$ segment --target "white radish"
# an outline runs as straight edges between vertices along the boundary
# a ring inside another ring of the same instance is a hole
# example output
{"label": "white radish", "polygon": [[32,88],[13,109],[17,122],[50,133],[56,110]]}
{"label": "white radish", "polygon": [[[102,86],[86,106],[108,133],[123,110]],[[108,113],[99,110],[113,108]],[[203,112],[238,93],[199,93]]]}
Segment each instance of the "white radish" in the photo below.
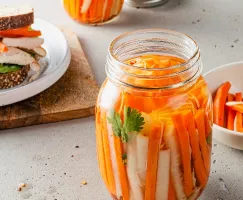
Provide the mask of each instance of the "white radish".
{"label": "white radish", "polygon": [[170,149],[162,151],[159,152],[158,168],[157,173],[156,194],[155,199],[156,200],[167,200],[168,198],[169,185],[170,173]]}
{"label": "white radish", "polygon": [[87,12],[92,2],[92,0],[84,0],[81,8],[81,13],[83,13]]}
{"label": "white radish", "polygon": [[100,105],[105,109],[109,109],[114,108],[119,96],[120,92],[118,88],[118,87],[108,80],[106,83],[106,85],[104,89],[103,88],[102,96],[100,98]]}
{"label": "white radish", "polygon": [[110,149],[110,154],[112,166],[113,173],[115,182],[116,190],[116,195],[119,199],[122,196],[121,187],[120,181],[118,168],[116,158],[116,156],[114,144],[114,137],[115,137],[113,133],[111,124],[107,121],[107,125],[108,137]]}
{"label": "white radish", "polygon": [[142,187],[145,187],[146,176],[147,166],[147,162],[148,148],[148,144],[149,140],[147,136],[144,136],[140,134],[138,134],[136,139],[137,141],[137,157],[136,155],[137,161],[137,173],[139,178],[139,182]]}
{"label": "white radish", "polygon": [[129,141],[127,145],[127,172],[130,188],[130,199],[133,200],[143,200],[143,196],[142,189],[139,183],[138,174],[137,176],[136,156],[137,152],[136,151],[136,146],[137,140],[136,142],[137,133],[130,133],[129,136]]}
{"label": "white radish", "polygon": [[226,102],[226,106],[231,106],[238,105],[242,105],[243,103],[243,102],[237,101],[228,101],[230,102]]}
{"label": "white radish", "polygon": [[177,139],[176,135],[176,131],[174,125],[171,123],[167,122],[165,126],[164,134],[165,144],[171,151],[171,169],[172,180],[176,193],[177,198],[178,200],[182,200],[187,199],[186,195],[184,191],[183,182],[183,175],[180,168],[181,161],[180,156],[181,156],[180,153]]}

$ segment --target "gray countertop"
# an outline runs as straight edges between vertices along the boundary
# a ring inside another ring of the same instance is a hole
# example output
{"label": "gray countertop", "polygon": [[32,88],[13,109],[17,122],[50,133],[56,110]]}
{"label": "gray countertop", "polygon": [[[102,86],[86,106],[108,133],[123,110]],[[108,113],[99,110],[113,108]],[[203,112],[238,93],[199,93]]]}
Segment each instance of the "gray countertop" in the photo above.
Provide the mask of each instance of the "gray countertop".
{"label": "gray countertop", "polygon": [[[99,175],[96,158],[95,138],[94,117],[89,118],[9,130],[0,132],[0,200],[17,200],[21,199],[36,200],[111,200]],[[204,72],[226,63],[243,60],[243,14],[242,10],[243,1],[239,0],[232,1],[226,0],[173,0],[163,6],[151,9],[138,9],[125,6],[119,18],[110,24],[98,27],[82,26],[69,19],[62,8],[59,0],[44,0],[40,1],[24,0],[35,8],[36,16],[58,25],[65,25],[73,29],[78,35],[99,84],[105,79],[104,67],[106,58],[107,49],[111,41],[122,33],[133,30],[147,28],[165,28],[187,33],[197,41],[201,49]],[[212,169],[211,176],[206,189],[200,199],[205,200],[243,200],[243,152],[228,147],[213,141]],[[26,183],[27,187],[23,192],[17,192],[16,188],[20,182]],[[1,4],[19,3],[19,0],[1,0]],[[87,185],[82,185],[81,181],[87,181]]]}

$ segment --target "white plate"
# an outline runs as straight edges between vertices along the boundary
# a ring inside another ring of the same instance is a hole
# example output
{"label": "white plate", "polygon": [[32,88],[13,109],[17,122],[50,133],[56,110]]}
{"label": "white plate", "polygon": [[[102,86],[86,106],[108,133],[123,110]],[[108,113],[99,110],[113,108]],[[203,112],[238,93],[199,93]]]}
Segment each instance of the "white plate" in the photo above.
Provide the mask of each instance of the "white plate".
{"label": "white plate", "polygon": [[37,30],[41,30],[43,39],[44,37],[44,42],[43,46],[47,52],[46,57],[39,62],[42,64],[42,71],[39,77],[35,81],[28,83],[27,79],[23,84],[16,87],[10,89],[0,90],[0,106],[8,105],[14,103],[18,102],[31,97],[43,91],[48,88],[60,79],[67,70],[70,63],[71,57],[71,53],[66,39],[64,35],[58,28],[46,21],[39,19],[35,19],[35,23],[31,26]]}
{"label": "white plate", "polygon": [[[243,92],[243,62],[237,62],[235,63],[231,63],[217,68],[212,70],[204,75],[205,79],[207,82],[210,90],[212,94],[214,94],[220,85],[229,80],[232,85],[230,91],[230,93]],[[232,131],[214,124],[213,129],[213,137],[220,142],[226,145],[236,149],[243,150],[243,133],[235,132],[237,131]]]}

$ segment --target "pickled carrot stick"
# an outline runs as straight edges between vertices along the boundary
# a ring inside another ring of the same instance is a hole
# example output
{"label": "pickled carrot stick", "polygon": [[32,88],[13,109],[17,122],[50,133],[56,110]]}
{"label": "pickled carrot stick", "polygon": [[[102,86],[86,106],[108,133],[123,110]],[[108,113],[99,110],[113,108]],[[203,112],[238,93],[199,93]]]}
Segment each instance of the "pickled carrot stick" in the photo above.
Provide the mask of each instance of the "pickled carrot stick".
{"label": "pickled carrot stick", "polygon": [[168,200],[177,200],[175,190],[171,179],[170,177],[169,185]]}
{"label": "pickled carrot stick", "polygon": [[161,139],[162,139],[163,129],[164,124],[162,124],[161,127],[157,126],[154,126],[149,136],[148,153],[147,171],[146,178],[145,195],[145,199],[148,200],[155,200],[157,176],[158,163],[160,147]]}
{"label": "pickled carrot stick", "polygon": [[79,19],[80,15],[81,8],[82,2],[82,0],[76,0],[75,11],[76,19]]}
{"label": "pickled carrot stick", "polygon": [[[232,130],[233,132],[234,128],[234,121],[236,113],[235,111],[229,108],[227,110],[228,114],[227,119],[227,129]],[[234,101],[235,97],[235,95],[233,94],[228,94],[227,102],[228,101]]]}
{"label": "pickled carrot stick", "polygon": [[197,131],[195,125],[195,123],[193,115],[191,111],[190,111],[185,114],[186,121],[187,123],[187,127],[189,134],[191,147],[192,149],[192,157],[193,165],[195,172],[196,178],[200,185],[201,186],[205,186],[207,181],[207,175],[202,158],[199,144],[199,140]]}
{"label": "pickled carrot stick", "polygon": [[103,18],[102,20],[104,5],[104,1],[102,1],[98,0],[97,3],[96,15],[95,22],[103,22]]}
{"label": "pickled carrot stick", "polygon": [[201,150],[204,163],[204,166],[206,170],[207,175],[209,173],[210,165],[210,153],[209,148],[206,141],[205,129],[204,114],[205,113],[204,110],[200,109],[195,113],[194,117],[195,117],[196,126],[198,131],[199,141],[200,148]]}
{"label": "pickled carrot stick", "polygon": [[157,173],[156,192],[155,200],[167,200],[168,198],[169,187],[170,177],[170,149],[166,149],[168,150],[163,150],[159,152],[158,165]]}
{"label": "pickled carrot stick", "polygon": [[189,135],[187,129],[185,125],[184,119],[182,115],[178,113],[174,114],[172,114],[172,118],[175,126],[180,146],[180,149],[182,160],[183,171],[184,189],[187,196],[187,197],[191,195],[193,191],[193,183],[191,165],[190,145],[189,139]]}
{"label": "pickled carrot stick", "polygon": [[164,137],[166,148],[169,148],[171,151],[171,164],[170,168],[171,174],[171,180],[173,184],[177,199],[185,199],[187,198],[185,192],[184,193],[183,180],[183,174],[181,171],[181,157],[179,148],[178,141],[176,134],[176,130],[174,125],[171,121],[167,120],[165,125],[164,136]]}
{"label": "pickled carrot stick", "polygon": [[113,170],[111,161],[110,148],[109,140],[108,135],[107,123],[106,118],[106,114],[105,111],[102,117],[102,126],[103,140],[104,152],[104,156],[106,164],[106,168],[107,180],[109,190],[111,193],[116,195],[116,187],[115,183]]}
{"label": "pickled carrot stick", "polygon": [[129,200],[130,196],[129,195],[129,186],[127,177],[126,168],[123,162],[122,157],[123,153],[122,148],[122,143],[120,138],[115,136],[114,137],[114,144],[116,155],[117,164],[118,164],[119,175],[121,186],[123,200]]}
{"label": "pickled carrot stick", "polygon": [[212,132],[212,128],[210,124],[209,118],[205,112],[204,118],[205,126],[205,133],[206,139]]}
{"label": "pickled carrot stick", "polygon": [[216,93],[216,95],[214,99],[213,109],[214,115],[214,123],[218,125],[223,127],[224,125],[224,117],[225,107],[225,103],[227,99],[228,93],[231,86],[230,82],[225,82],[225,83],[221,85],[218,89]]}
{"label": "pickled carrot stick", "polygon": [[98,0],[92,0],[92,2],[89,9],[89,16],[92,21],[95,21],[96,17],[97,7],[97,1],[100,1]]}
{"label": "pickled carrot stick", "polygon": [[[102,177],[107,187],[108,187],[107,175],[106,170],[107,169],[106,167],[104,151],[102,135],[102,129],[100,123],[97,123],[96,121],[97,126],[96,124],[96,133],[97,151],[99,167],[101,174]],[[98,116],[100,116],[100,110],[98,110],[97,113]],[[100,118],[101,117],[97,117],[96,119]]]}
{"label": "pickled carrot stick", "polygon": [[71,0],[70,2],[69,0],[70,10],[70,14],[72,18],[76,19],[76,13],[75,15],[76,7],[76,0]]}
{"label": "pickled carrot stick", "polygon": [[69,0],[63,0],[63,4],[65,9],[68,13],[70,12],[69,9]]}
{"label": "pickled carrot stick", "polygon": [[[234,130],[240,132],[242,132],[243,131],[242,122],[242,113],[237,111],[236,114],[235,120],[234,123]],[[239,102],[243,101],[242,100],[242,93],[236,93],[235,96],[235,100]]]}
{"label": "pickled carrot stick", "polygon": [[3,52],[9,51],[8,50],[8,49],[6,45],[0,42],[0,53]]}
{"label": "pickled carrot stick", "polygon": [[107,0],[108,2],[107,3],[107,7],[106,8],[104,20],[107,21],[111,16],[111,11],[113,3],[113,0]]}

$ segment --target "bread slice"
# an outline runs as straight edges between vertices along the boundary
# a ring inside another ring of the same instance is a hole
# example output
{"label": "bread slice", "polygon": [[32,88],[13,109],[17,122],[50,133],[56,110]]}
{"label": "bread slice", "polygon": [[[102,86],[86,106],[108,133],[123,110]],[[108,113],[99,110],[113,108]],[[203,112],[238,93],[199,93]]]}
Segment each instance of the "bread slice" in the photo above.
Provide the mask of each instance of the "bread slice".
{"label": "bread slice", "polygon": [[26,6],[17,7],[17,8],[10,7],[4,6],[6,7],[0,7],[0,31],[6,30],[19,28],[23,27],[28,26],[34,23],[34,11],[32,7]]}
{"label": "bread slice", "polygon": [[27,66],[23,66],[20,70],[13,72],[6,73],[4,74],[0,74],[0,89],[4,89],[11,88],[20,84],[27,78],[30,67],[29,65],[25,65]]}

